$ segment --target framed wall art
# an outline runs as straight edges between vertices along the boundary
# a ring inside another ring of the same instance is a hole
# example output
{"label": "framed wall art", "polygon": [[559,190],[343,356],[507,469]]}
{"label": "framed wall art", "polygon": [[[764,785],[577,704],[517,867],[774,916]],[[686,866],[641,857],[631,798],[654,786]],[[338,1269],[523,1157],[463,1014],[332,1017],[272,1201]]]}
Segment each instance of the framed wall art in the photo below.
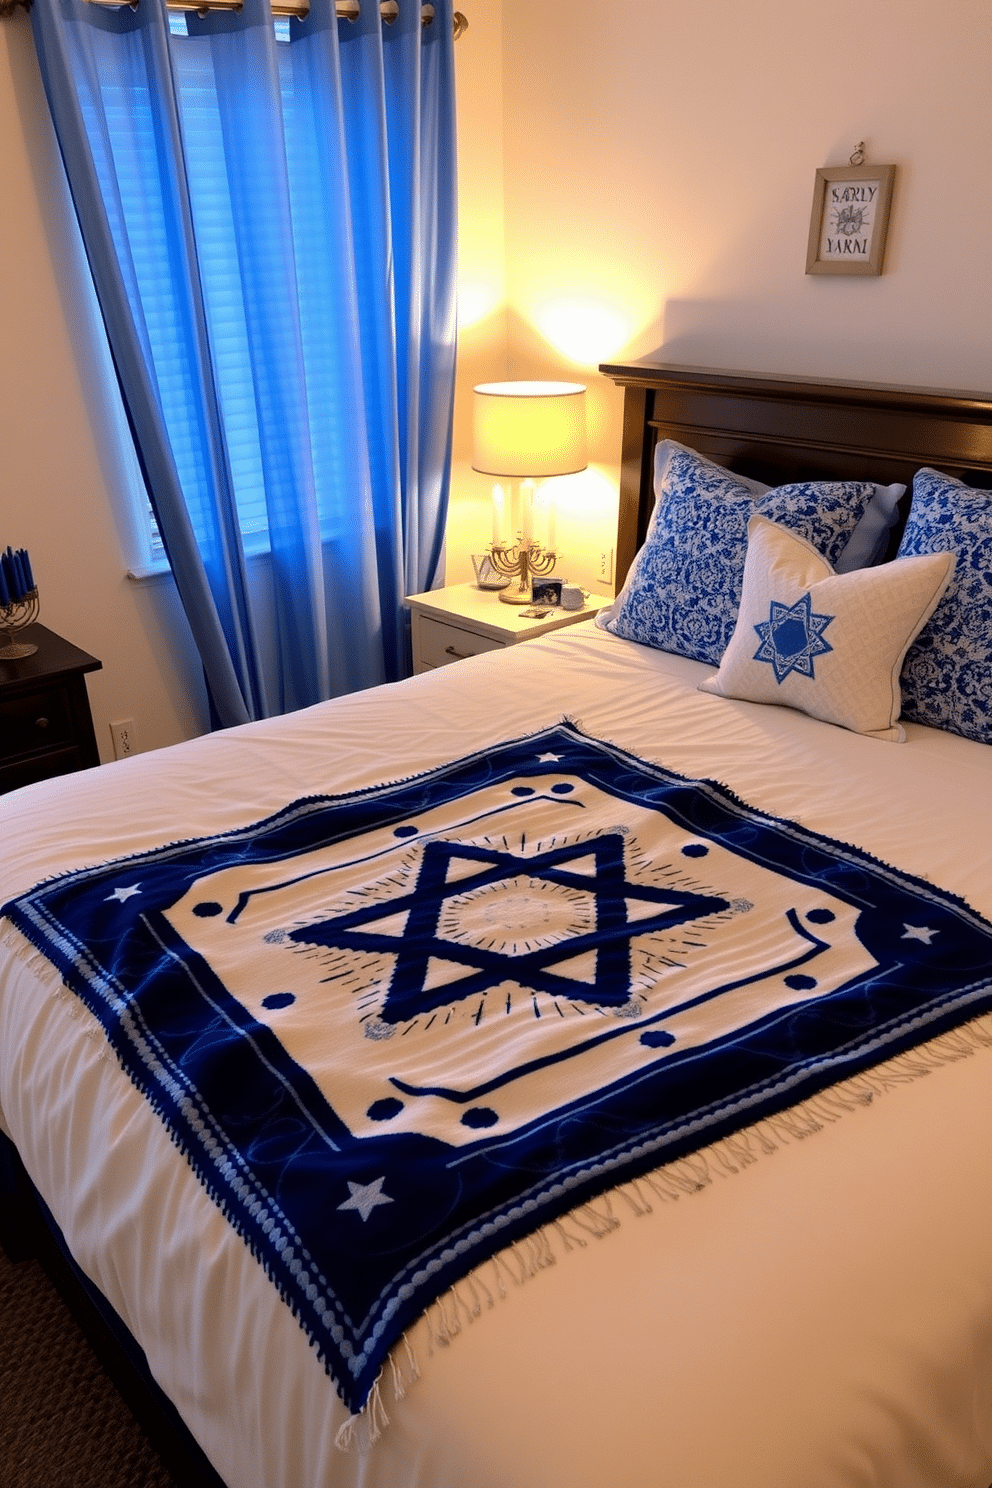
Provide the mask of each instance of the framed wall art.
{"label": "framed wall art", "polygon": [[880,275],[882,269],[895,169],[894,165],[863,164],[863,151],[859,145],[850,165],[820,168],[816,173],[806,266],[806,274]]}

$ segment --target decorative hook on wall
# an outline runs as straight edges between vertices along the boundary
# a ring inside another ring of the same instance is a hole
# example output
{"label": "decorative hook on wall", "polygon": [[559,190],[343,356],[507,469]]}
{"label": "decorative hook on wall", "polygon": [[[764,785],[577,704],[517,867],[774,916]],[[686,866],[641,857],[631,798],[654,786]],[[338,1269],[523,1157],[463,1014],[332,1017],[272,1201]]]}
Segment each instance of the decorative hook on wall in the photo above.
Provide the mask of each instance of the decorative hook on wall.
{"label": "decorative hook on wall", "polygon": [[864,141],[860,141],[857,145],[849,160],[850,166],[858,167],[864,164],[865,160],[865,154]]}

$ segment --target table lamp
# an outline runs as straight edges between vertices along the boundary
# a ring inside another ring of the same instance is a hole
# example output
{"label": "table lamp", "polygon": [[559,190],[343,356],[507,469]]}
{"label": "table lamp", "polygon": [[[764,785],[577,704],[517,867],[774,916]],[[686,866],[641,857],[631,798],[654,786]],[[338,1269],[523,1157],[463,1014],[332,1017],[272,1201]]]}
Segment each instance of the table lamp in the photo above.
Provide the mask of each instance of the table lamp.
{"label": "table lamp", "polygon": [[494,486],[492,542],[489,552],[493,567],[500,573],[518,579],[518,583],[500,591],[501,601],[527,605],[531,599],[531,575],[549,573],[556,563],[554,507],[549,503],[544,543],[536,539],[534,529],[534,479],[577,473],[587,467],[585,385],[551,381],[509,381],[476,385],[474,389],[472,469],[511,481],[509,514],[501,485]]}

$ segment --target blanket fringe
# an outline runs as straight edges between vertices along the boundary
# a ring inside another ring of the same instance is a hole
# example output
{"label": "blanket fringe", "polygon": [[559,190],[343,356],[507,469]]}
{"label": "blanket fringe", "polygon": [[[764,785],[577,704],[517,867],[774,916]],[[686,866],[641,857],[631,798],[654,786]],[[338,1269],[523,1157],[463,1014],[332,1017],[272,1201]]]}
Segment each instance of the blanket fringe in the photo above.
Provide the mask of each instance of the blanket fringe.
{"label": "blanket fringe", "polygon": [[97,1058],[102,1061],[111,1060],[117,1062],[101,1025],[65,982],[52,962],[32,945],[9,920],[0,916],[0,947],[9,952],[57,1000],[63,1004],[70,1018],[75,1022],[83,1024],[85,1035],[95,1047]]}
{"label": "blanket fringe", "polygon": [[[562,1256],[612,1234],[621,1224],[615,1209],[625,1205],[637,1219],[653,1214],[658,1204],[673,1203],[708,1188],[716,1179],[733,1176],[792,1142],[804,1141],[853,1112],[870,1107],[876,1097],[992,1046],[992,1013],[988,1013],[856,1075],[706,1147],[625,1182],[562,1216],[491,1257],[433,1302],[401,1338],[389,1356],[394,1400],[401,1400],[421,1372],[412,1334],[421,1329],[429,1358],[437,1347],[448,1347],[469,1323],[558,1260],[554,1240]],[[366,1452],[379,1440],[389,1420],[383,1399],[384,1370],[362,1410],[348,1418],[337,1432],[336,1445],[340,1450]]]}
{"label": "blanket fringe", "polygon": [[67,996],[72,996],[52,962],[33,946],[7,917],[0,916],[0,945],[9,952],[34,975],[51,988],[58,988]]}

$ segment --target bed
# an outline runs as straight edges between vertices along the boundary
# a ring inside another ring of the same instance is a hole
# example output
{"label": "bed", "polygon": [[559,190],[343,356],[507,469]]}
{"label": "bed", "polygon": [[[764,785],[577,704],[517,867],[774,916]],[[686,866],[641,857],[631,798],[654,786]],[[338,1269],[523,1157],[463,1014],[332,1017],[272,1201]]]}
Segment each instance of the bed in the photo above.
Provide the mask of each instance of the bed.
{"label": "bed", "polygon": [[[131,1336],[209,1468],[229,1488],[546,1488],[551,1485],[980,1488],[992,1483],[992,960],[992,752],[981,736],[982,668],[948,725],[863,715],[749,700],[750,634],[736,670],[630,638],[645,609],[631,602],[656,539],[652,516],[658,473],[701,461],[702,491],[752,481],[748,552],[779,542],[768,563],[800,562],[809,582],[836,583],[834,564],[783,528],[798,509],[782,485],[867,486],[858,522],[885,488],[888,517],[872,538],[879,558],[909,558],[917,639],[951,593],[950,532],[928,546],[910,509],[914,478],[928,467],[966,504],[980,560],[956,552],[954,573],[980,581],[992,472],[992,399],[639,364],[603,368],[625,391],[618,578],[628,584],[607,618],[349,698],[0,797],[0,1124],[79,1270]],[[502,1191],[484,1244],[475,1225],[464,1276],[448,1244],[429,1281],[391,1305],[400,1332],[351,1376],[307,1308],[260,1238],[269,1186],[295,1215],[297,1168],[255,1130],[247,1071],[291,1064],[306,1042],[315,1085],[282,1081],[314,1130],[326,1059],[345,1048],[346,1126],[402,1150],[400,1169],[364,1171],[307,1234],[351,1224],[358,1255],[397,1203],[407,1157],[429,1211],[438,1169],[413,1165],[439,1151],[471,1190],[479,1151],[490,1163],[547,1127],[567,1175],[551,1185],[545,1146],[524,1149],[541,1183]],[[158,1050],[183,1037],[165,1078],[129,1025],[129,988],[154,987],[150,934],[196,995],[227,982],[239,995],[225,1010],[237,1065],[208,1141],[190,1122],[190,1090],[219,1026],[157,1030]],[[769,620],[759,635],[779,687],[822,678],[843,622],[838,598],[795,645]],[[664,1132],[618,1125],[644,1093],[665,1104],[669,1081],[715,1092],[705,1112],[674,1105]],[[344,976],[362,1028],[356,1040],[322,992],[317,1030],[304,1018],[297,973],[325,986]],[[290,910],[279,906],[288,883],[322,884],[330,846],[346,845],[344,886]],[[427,1063],[399,1080],[381,1062],[409,1029]],[[867,992],[919,998],[887,1009],[885,1042],[861,1021]],[[853,570],[847,585],[882,630],[889,600]],[[475,1065],[455,1070],[438,1028],[452,1017]],[[241,1125],[248,1168],[204,1158]],[[504,1065],[495,1001],[526,1049]],[[851,1025],[826,1045],[820,1004]],[[923,671],[915,710],[945,705]],[[746,891],[729,887],[729,852],[746,862]],[[502,956],[528,967],[520,985],[491,967]],[[775,874],[778,918],[763,918],[767,875]],[[652,1000],[666,977],[680,990],[659,1015]],[[683,980],[701,962],[718,999]],[[320,822],[319,845],[294,837],[303,818]],[[135,907],[161,881],[159,919]],[[759,970],[735,960],[770,936]],[[758,1064],[746,1080],[731,1069],[734,1050]],[[754,568],[736,604],[762,600]],[[791,990],[769,1002],[769,965]],[[436,896],[423,929],[428,864]],[[717,950],[727,924],[746,937]],[[107,929],[117,912],[141,929]]]}

